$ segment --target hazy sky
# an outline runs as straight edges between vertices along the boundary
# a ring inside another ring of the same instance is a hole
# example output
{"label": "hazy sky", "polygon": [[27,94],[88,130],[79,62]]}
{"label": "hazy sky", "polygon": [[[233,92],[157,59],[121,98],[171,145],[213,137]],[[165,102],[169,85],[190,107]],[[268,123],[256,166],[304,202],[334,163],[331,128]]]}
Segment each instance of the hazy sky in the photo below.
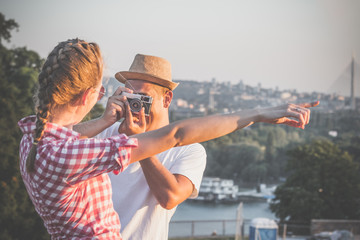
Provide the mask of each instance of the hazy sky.
{"label": "hazy sky", "polygon": [[172,64],[173,79],[208,81],[215,77],[219,81],[229,81],[236,83],[242,79],[244,83],[253,86],[261,83],[264,88],[296,89],[300,91],[315,91],[326,92],[335,81],[339,82],[350,62],[353,52],[360,63],[360,0],[354,0],[153,0],[131,0],[127,1],[115,0],[63,0],[59,1],[43,0],[0,0],[0,11],[8,18],[16,19],[20,26],[19,32],[14,32],[10,46],[25,46],[45,57],[58,42],[71,38],[77,37],[98,43],[102,49],[107,69],[106,74],[113,76],[117,71],[128,70],[136,53],[155,55],[168,59]]}

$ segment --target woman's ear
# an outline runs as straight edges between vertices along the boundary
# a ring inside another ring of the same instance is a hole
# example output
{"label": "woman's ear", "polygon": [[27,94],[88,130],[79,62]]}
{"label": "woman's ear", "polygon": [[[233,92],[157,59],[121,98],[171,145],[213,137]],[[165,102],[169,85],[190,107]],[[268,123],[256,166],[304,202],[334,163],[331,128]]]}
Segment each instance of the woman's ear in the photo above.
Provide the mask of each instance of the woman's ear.
{"label": "woman's ear", "polygon": [[82,93],[80,100],[80,104],[82,105],[86,105],[88,103],[91,91],[91,88],[88,89]]}
{"label": "woman's ear", "polygon": [[164,108],[169,108],[170,105],[173,97],[173,92],[169,90],[165,92],[163,104],[164,106]]}

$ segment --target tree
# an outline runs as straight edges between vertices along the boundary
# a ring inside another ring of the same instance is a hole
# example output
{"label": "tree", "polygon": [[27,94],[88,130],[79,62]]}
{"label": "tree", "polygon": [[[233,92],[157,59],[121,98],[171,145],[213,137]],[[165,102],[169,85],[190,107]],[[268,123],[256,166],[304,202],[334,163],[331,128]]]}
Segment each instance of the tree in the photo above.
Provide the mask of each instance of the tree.
{"label": "tree", "polygon": [[[28,50],[24,47],[12,49],[8,49],[1,44],[1,40],[10,41],[11,35],[11,30],[18,28],[18,24],[12,19],[6,20],[3,14],[0,13],[0,117],[0,181],[0,239],[49,239],[49,236],[45,228],[42,220],[36,212],[32,203],[29,198],[21,177],[19,169],[19,144],[22,134],[16,123],[23,117],[34,113],[34,107],[32,99],[36,84],[38,75],[44,60],[34,51]],[[88,116],[88,119],[100,116],[104,109],[100,104],[97,104]]]}
{"label": "tree", "polygon": [[18,25],[13,19],[6,20],[5,17],[1,12],[0,15],[0,45],[2,44],[1,41],[4,40],[5,40],[9,42],[11,37],[11,31],[14,29],[18,29],[19,26]]}
{"label": "tree", "polygon": [[271,210],[282,220],[310,222],[311,219],[360,219],[360,187],[359,164],[353,161],[352,157],[348,153],[343,151],[336,145],[328,140],[316,140],[309,144],[304,144],[290,151],[288,156],[290,157],[287,168],[291,173],[284,184],[278,187],[275,192],[275,198],[273,202],[270,206]]}
{"label": "tree", "polygon": [[207,153],[208,157],[207,162],[207,167],[205,171],[206,176],[213,176],[227,178],[238,178],[242,180],[253,182],[257,182],[259,179],[264,180],[263,168],[259,171],[245,170],[251,164],[253,164],[257,170],[263,167],[262,163],[264,156],[262,148],[256,143],[237,143],[239,144],[218,145],[217,147],[207,148]]}
{"label": "tree", "polygon": [[269,177],[274,177],[278,176],[279,170],[279,169],[276,165],[275,161],[276,157],[276,149],[274,145],[274,143],[275,141],[273,132],[269,132],[267,138],[266,148],[265,153],[265,161],[268,163],[269,167],[269,171],[268,173]]}
{"label": "tree", "polygon": [[19,152],[18,152],[21,133],[17,125],[18,120],[23,117],[32,113],[33,111],[32,97],[39,70],[42,64],[42,61],[38,54],[25,48],[7,49],[1,43],[2,40],[10,41],[11,36],[10,32],[19,26],[14,20],[6,20],[3,14],[0,13],[0,115],[0,124],[1,128],[0,135],[0,219],[0,239],[50,239],[48,235],[42,221],[36,212],[28,196],[19,171]]}
{"label": "tree", "polygon": [[265,182],[267,178],[268,170],[268,164],[264,162],[256,163],[257,162],[251,162],[246,168],[245,167],[241,173],[242,178],[248,182],[257,183],[257,184]]}

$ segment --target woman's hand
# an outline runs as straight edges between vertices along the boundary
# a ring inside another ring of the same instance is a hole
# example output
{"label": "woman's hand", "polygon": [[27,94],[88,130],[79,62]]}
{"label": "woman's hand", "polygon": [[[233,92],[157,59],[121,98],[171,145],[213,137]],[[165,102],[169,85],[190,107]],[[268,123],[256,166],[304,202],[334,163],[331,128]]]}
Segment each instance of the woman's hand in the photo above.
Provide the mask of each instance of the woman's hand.
{"label": "woman's hand", "polygon": [[263,122],[275,124],[285,124],[289,126],[300,128],[304,129],[306,124],[308,124],[310,119],[310,107],[314,107],[319,105],[319,101],[310,103],[294,104],[288,104],[271,108],[267,108],[259,110],[260,117],[259,122]]}
{"label": "woman's hand", "polygon": [[106,108],[101,118],[110,125],[111,125],[125,116],[125,107],[126,97],[121,95],[121,93],[125,91],[126,92],[132,93],[132,90],[129,89],[124,87],[120,86],[108,100],[107,103]]}

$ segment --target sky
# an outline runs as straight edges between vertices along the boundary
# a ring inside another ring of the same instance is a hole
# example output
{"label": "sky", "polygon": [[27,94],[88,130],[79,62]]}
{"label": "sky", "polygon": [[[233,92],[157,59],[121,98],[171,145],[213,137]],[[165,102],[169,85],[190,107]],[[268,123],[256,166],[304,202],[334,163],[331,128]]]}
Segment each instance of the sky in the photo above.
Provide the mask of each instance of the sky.
{"label": "sky", "polygon": [[[341,94],[347,94],[349,83],[349,65],[354,54],[357,65],[360,61],[360,0],[151,0],[70,0],[53,1],[49,0],[0,0],[0,12],[4,14],[6,19],[14,19],[20,25],[18,33],[14,31],[8,47],[26,47],[39,53],[44,59],[58,42],[77,37],[89,41],[99,43],[106,65],[105,75],[112,76],[118,71],[128,70],[136,54],[140,53],[164,57],[172,63],[172,79],[204,81],[210,81],[214,78],[219,82],[238,83],[241,79],[246,85],[255,86],[260,83],[263,88],[295,89],[300,92],[337,92]],[[360,71],[356,71],[355,77],[360,90]]]}

